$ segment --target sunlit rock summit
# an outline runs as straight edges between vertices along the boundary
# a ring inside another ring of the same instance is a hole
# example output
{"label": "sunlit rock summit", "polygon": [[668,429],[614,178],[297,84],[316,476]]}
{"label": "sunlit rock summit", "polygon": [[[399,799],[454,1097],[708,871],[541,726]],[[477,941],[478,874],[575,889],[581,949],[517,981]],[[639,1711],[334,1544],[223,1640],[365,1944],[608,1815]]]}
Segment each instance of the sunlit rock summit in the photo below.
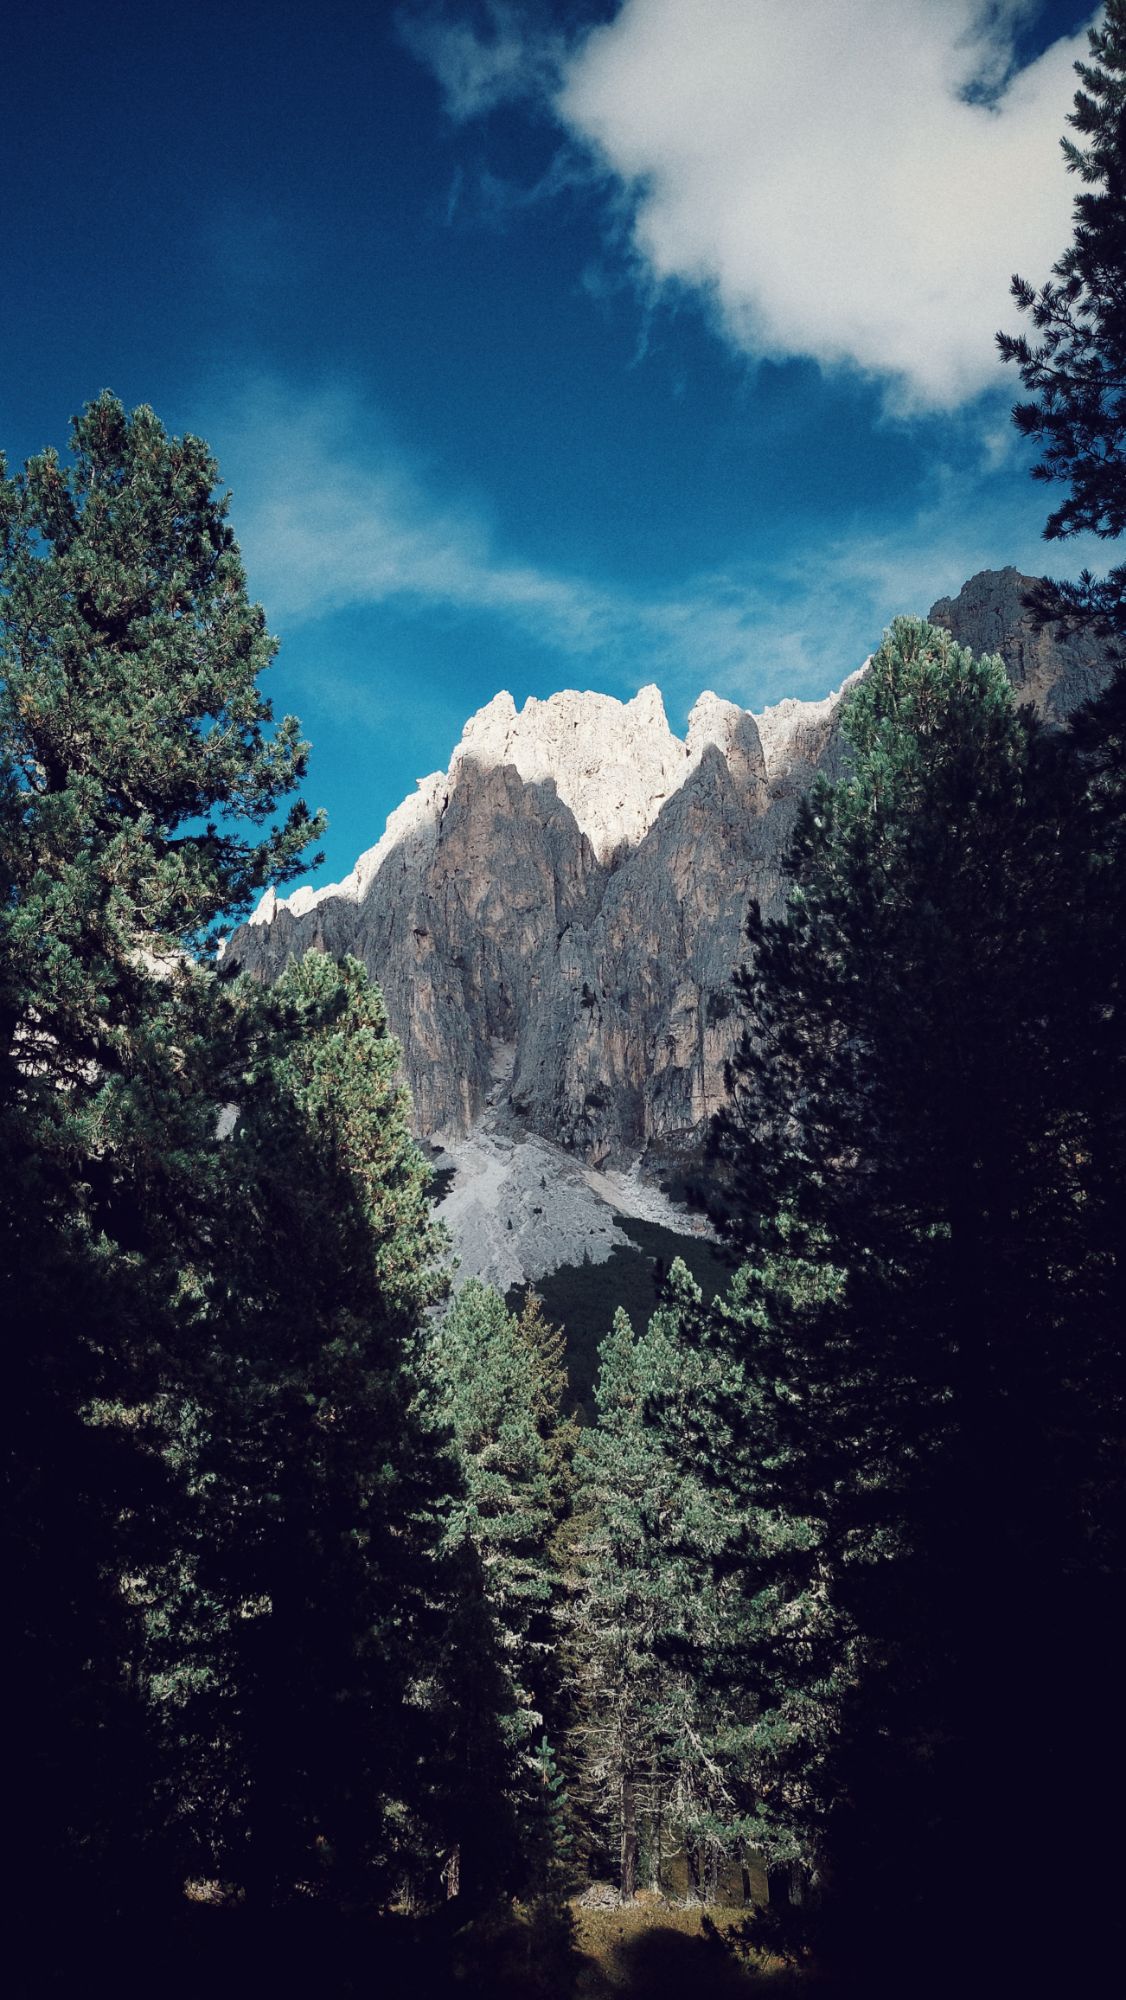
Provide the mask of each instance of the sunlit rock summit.
{"label": "sunlit rock summit", "polygon": [[[547,1137],[593,1162],[621,1163],[654,1142],[675,1145],[692,1139],[716,1107],[734,1029],[726,994],[749,894],[777,896],[779,859],[797,792],[827,751],[835,704],[799,705],[771,732],[773,787],[756,717],[707,693],[696,703],[684,741],[670,730],[658,689],[649,687],[625,704],[600,694],[565,692],[518,710],[502,693],[469,721],[446,773],[425,778],[344,883],[279,899],[270,894],[229,947],[232,959],[265,977],[275,976],[291,956],[311,948],[358,954],[380,982],[404,1053],[421,1131],[438,1138],[464,1136],[480,1119]],[[802,760],[802,784],[792,785],[795,754]]]}
{"label": "sunlit rock summit", "polygon": [[[266,899],[228,947],[231,961],[263,978],[275,977],[291,957],[311,949],[358,955],[380,983],[403,1051],[421,1134],[452,1142],[482,1128],[506,1141],[536,1135],[595,1167],[626,1168],[640,1156],[661,1157],[698,1145],[723,1095],[723,1068],[739,1028],[728,993],[749,898],[777,910],[783,894],[782,865],[799,800],[817,772],[841,769],[840,691],[819,702],[784,701],[758,716],[708,692],[698,698],[683,741],[670,730],[659,691],[649,686],[628,702],[570,690],[517,708],[502,692],[468,722],[446,772],[425,777],[343,883]],[[1017,693],[1050,719],[1059,719],[1100,684],[1103,660],[1090,638],[1060,642],[1036,630],[1021,601],[1030,581],[1010,570],[981,574],[932,612],[961,642],[1004,655]]]}

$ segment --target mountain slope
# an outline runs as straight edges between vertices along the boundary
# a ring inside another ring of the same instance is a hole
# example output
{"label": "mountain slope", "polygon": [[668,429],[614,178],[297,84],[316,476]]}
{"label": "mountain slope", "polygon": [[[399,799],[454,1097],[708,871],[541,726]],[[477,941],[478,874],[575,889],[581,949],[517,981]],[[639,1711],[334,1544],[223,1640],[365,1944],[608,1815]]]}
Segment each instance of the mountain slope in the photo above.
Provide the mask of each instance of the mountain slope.
{"label": "mountain slope", "polygon": [[[509,694],[501,694],[468,723],[447,772],[423,780],[346,882],[279,900],[272,893],[229,943],[228,961],[268,980],[306,949],[356,954],[380,982],[404,1055],[421,1133],[438,1141],[463,1139],[480,1125],[513,1138],[534,1134],[594,1165],[626,1166],[645,1151],[665,1155],[697,1144],[722,1096],[723,1067],[738,1028],[727,995],[749,897],[778,909],[784,891],[782,865],[799,799],[818,770],[838,771],[840,692],[818,703],[783,702],[758,717],[710,694],[700,696],[683,742],[669,729],[658,690],[649,687],[625,705],[603,695],[568,692],[517,710]],[[1036,630],[1021,601],[1030,582],[1013,569],[979,575],[930,614],[975,650],[1001,651],[1018,697],[1057,722],[1101,683],[1106,661],[1089,637],[1059,641]]]}

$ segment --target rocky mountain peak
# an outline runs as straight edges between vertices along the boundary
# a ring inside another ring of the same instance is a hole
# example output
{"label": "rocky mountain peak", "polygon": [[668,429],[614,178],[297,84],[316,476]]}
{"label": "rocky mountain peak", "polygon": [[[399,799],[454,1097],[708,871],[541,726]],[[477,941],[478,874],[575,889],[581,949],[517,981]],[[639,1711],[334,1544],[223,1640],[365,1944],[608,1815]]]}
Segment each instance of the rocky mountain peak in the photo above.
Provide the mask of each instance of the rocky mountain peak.
{"label": "rocky mountain peak", "polygon": [[821,700],[805,700],[788,697],[766,708],[755,717],[768,777],[772,781],[783,776],[791,765],[815,762],[823,747],[828,728],[843,696],[866,669],[867,659],[833,691]]}
{"label": "rocky mountain peak", "polygon": [[467,722],[450,770],[468,759],[485,769],[509,764],[527,784],[552,783],[601,862],[642,839],[663,803],[685,776],[685,747],[669,728],[660,691],[649,685],[627,702],[592,692],[563,691],[544,700],[529,698],[518,711],[509,692],[500,693]]}
{"label": "rocky mountain peak", "polygon": [[998,653],[1004,660],[1018,703],[1029,705],[1045,721],[1058,724],[1099,691],[1107,674],[1106,644],[1091,630],[1068,631],[1052,624],[1040,625],[1026,602],[1036,580],[1009,566],[997,572],[984,571],[971,578],[956,596],[939,599],[931,608],[930,621],[949,629],[957,640],[977,654]]}
{"label": "rocky mountain peak", "polygon": [[[786,892],[784,859],[802,797],[818,771],[834,777],[845,768],[839,716],[852,677],[822,701],[783,700],[757,715],[708,691],[693,706],[684,740],[671,731],[658,689],[647,686],[626,703],[602,694],[568,691],[518,706],[502,691],[468,722],[447,771],[424,778],[343,883],[265,898],[254,919],[230,940],[229,960],[262,978],[274,978],[291,957],[313,948],[358,955],[381,983],[410,1080],[420,1132],[457,1141],[481,1130],[522,1147],[533,1135],[596,1169],[695,1146],[724,1095],[723,1074],[740,1025],[729,991],[751,897],[769,914],[781,910]],[[1099,685],[1107,666],[1097,641],[1040,630],[1023,602],[1031,580],[1010,569],[977,577],[930,613],[976,652],[1001,652],[1018,698],[1057,722]]]}
{"label": "rocky mountain peak", "polygon": [[248,922],[254,926],[269,926],[281,910],[294,917],[304,916],[328,901],[362,902],[386,858],[412,836],[428,828],[436,829],[447,800],[449,779],[447,773],[435,773],[417,781],[417,789],[388,816],[383,835],[376,844],[361,855],[347,877],[340,882],[325,884],[315,889],[305,884],[280,899],[272,887],[266,891]]}

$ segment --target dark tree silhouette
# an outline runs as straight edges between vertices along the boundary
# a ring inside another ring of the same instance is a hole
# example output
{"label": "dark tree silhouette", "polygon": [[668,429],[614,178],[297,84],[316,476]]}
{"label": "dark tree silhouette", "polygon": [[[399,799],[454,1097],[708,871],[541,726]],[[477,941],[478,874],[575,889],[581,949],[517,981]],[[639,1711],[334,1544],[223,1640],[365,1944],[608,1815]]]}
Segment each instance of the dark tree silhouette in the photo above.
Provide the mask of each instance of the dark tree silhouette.
{"label": "dark tree silhouette", "polygon": [[[1113,541],[1126,529],[1126,3],[1109,0],[1101,25],[1089,31],[1090,60],[1075,65],[1081,84],[1068,120],[1080,139],[1061,141],[1068,168],[1084,182],[1074,204],[1074,237],[1039,292],[1022,276],[1012,278],[1012,296],[1031,322],[1032,336],[997,334],[1002,359],[1016,364],[1030,399],[1014,406],[1016,428],[1043,447],[1032,476],[1046,482],[1066,482],[1071,491],[1049,516],[1043,533],[1051,541],[1085,531]],[[1045,583],[1035,600],[1042,616],[1092,619],[1120,635],[1126,628],[1126,567],[1116,566],[1100,581],[1085,570],[1076,583]]]}

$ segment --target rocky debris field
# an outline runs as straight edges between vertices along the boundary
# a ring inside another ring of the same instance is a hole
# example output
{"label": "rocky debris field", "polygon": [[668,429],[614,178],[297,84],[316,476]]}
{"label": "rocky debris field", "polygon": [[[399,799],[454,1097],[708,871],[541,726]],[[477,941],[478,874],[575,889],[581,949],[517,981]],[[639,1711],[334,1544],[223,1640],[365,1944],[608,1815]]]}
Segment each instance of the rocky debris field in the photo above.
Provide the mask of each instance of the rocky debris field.
{"label": "rocky debris field", "polygon": [[455,1179],[436,1209],[436,1217],[449,1231],[459,1277],[477,1276],[502,1292],[534,1282],[563,1266],[607,1261],[616,1247],[631,1249],[631,1239],[618,1224],[621,1216],[658,1223],[684,1234],[704,1234],[704,1225],[643,1179],[639,1166],[625,1172],[591,1170],[547,1141],[533,1137],[521,1139],[480,1129],[469,1139],[449,1141],[433,1160],[438,1173],[452,1171]]}

